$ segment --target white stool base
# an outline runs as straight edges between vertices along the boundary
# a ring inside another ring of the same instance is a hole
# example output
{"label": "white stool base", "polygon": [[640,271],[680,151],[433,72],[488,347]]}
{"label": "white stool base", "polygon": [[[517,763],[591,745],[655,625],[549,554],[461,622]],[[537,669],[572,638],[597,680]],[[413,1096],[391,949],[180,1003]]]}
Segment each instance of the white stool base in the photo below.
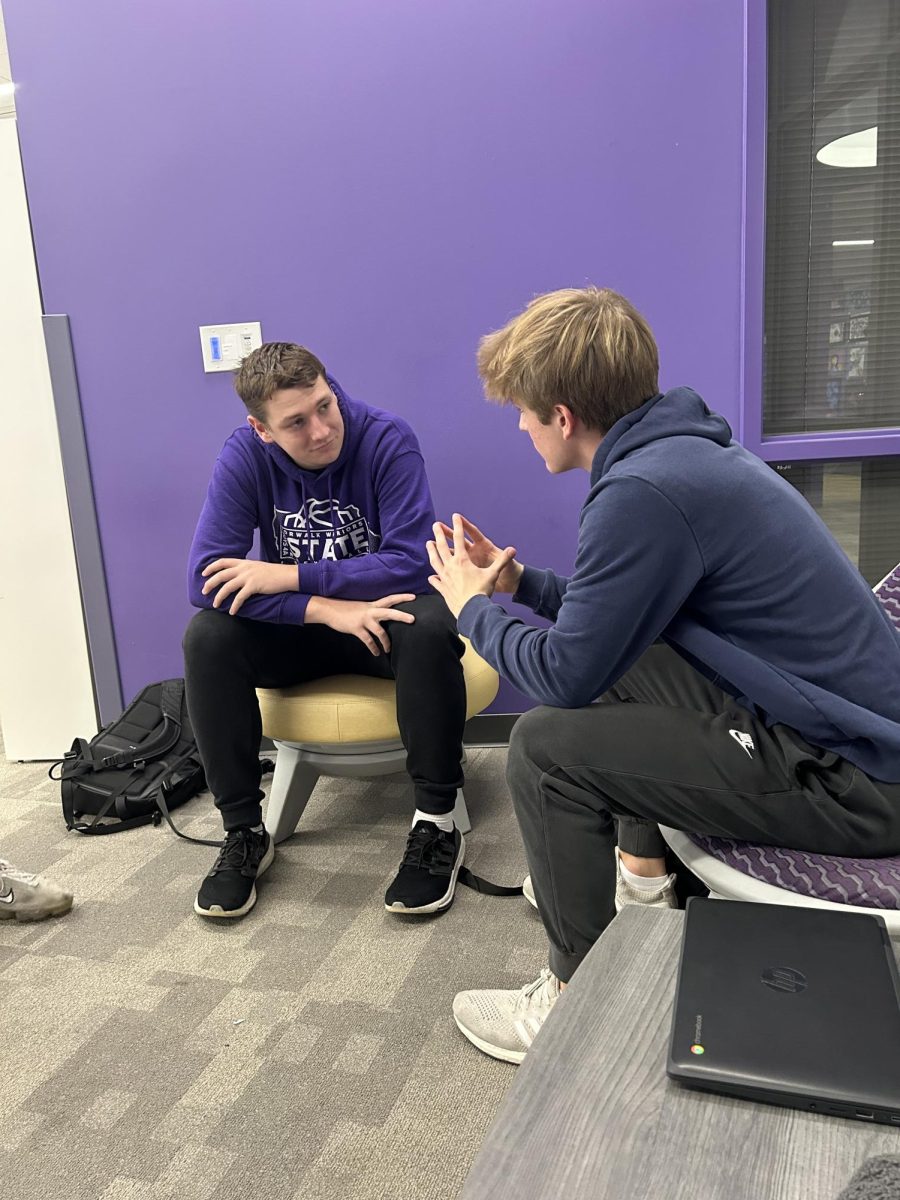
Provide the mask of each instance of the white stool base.
{"label": "white stool base", "polygon": [[[294,833],[315,786],[320,776],[360,778],[398,773],[405,769],[406,751],[400,742],[343,743],[336,747],[323,744],[276,741],[277,753],[275,770],[264,820],[267,829],[276,843],[283,841]],[[468,833],[471,828],[463,791],[459,788],[453,813],[454,820],[461,833]]]}

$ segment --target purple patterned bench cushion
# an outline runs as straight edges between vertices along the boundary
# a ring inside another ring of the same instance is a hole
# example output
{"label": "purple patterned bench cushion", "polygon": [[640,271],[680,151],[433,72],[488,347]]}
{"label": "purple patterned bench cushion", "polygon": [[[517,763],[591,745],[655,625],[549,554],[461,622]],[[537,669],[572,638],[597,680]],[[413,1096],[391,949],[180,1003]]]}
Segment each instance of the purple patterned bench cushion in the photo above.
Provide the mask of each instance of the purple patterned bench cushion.
{"label": "purple patterned bench cushion", "polygon": [[874,589],[876,595],[887,611],[890,618],[895,627],[900,631],[900,564]]}
{"label": "purple patterned bench cushion", "polygon": [[[690,835],[693,842],[721,862],[761,882],[799,894],[837,903],[884,909],[900,909],[900,857],[877,859],[844,858],[758,845],[726,839]],[[900,563],[874,590],[894,624],[900,632]]]}
{"label": "purple patterned bench cushion", "polygon": [[882,909],[900,909],[900,857],[875,859],[845,858],[767,846],[754,845],[729,839],[691,835],[691,840],[718,860],[758,881],[799,894],[837,903]]}

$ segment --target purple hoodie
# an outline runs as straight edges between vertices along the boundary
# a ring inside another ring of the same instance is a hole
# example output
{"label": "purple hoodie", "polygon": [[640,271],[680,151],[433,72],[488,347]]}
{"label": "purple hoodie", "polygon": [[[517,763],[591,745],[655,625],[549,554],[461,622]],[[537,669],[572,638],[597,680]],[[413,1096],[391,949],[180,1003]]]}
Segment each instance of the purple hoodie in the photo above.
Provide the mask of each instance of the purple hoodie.
{"label": "purple hoodie", "polygon": [[338,460],[319,471],[303,470],[275,444],[264,443],[247,424],[230,435],[217,459],[191,547],[188,574],[189,601],[197,608],[211,608],[214,594],[202,595],[203,569],[219,557],[248,558],[256,529],[260,530],[260,557],[265,562],[298,564],[301,591],[253,596],[243,604],[239,615],[260,621],[303,624],[310,595],[370,601],[395,592],[428,593],[430,569],[424,547],[431,535],[434,511],[422,455],[414,432],[403,419],[351,399],[329,375],[344,421],[344,441]]}

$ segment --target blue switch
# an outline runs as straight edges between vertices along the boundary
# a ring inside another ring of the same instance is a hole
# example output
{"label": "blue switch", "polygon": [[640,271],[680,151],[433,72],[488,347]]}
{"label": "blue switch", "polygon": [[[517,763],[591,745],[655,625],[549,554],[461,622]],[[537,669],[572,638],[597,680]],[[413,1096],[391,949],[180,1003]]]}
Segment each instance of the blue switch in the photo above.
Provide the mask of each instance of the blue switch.
{"label": "blue switch", "polygon": [[221,342],[219,336],[212,336],[210,339],[210,348],[212,361],[217,362],[221,361],[223,356],[222,355]]}

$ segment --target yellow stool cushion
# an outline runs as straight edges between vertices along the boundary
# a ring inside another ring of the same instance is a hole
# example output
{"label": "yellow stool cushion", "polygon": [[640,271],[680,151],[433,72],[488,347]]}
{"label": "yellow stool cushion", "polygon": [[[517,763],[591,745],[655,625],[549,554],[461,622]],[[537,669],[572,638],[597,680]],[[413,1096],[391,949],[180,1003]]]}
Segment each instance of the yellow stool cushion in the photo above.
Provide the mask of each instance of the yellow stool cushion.
{"label": "yellow stool cushion", "polygon": [[[400,740],[396,716],[396,686],[394,681],[355,675],[339,675],[283,689],[257,689],[264,734],[272,739],[290,742],[332,744]],[[476,653],[466,639],[462,639],[466,648],[462,661],[467,693],[467,719],[482,712],[495,698],[499,689],[499,678],[495,670]]]}

